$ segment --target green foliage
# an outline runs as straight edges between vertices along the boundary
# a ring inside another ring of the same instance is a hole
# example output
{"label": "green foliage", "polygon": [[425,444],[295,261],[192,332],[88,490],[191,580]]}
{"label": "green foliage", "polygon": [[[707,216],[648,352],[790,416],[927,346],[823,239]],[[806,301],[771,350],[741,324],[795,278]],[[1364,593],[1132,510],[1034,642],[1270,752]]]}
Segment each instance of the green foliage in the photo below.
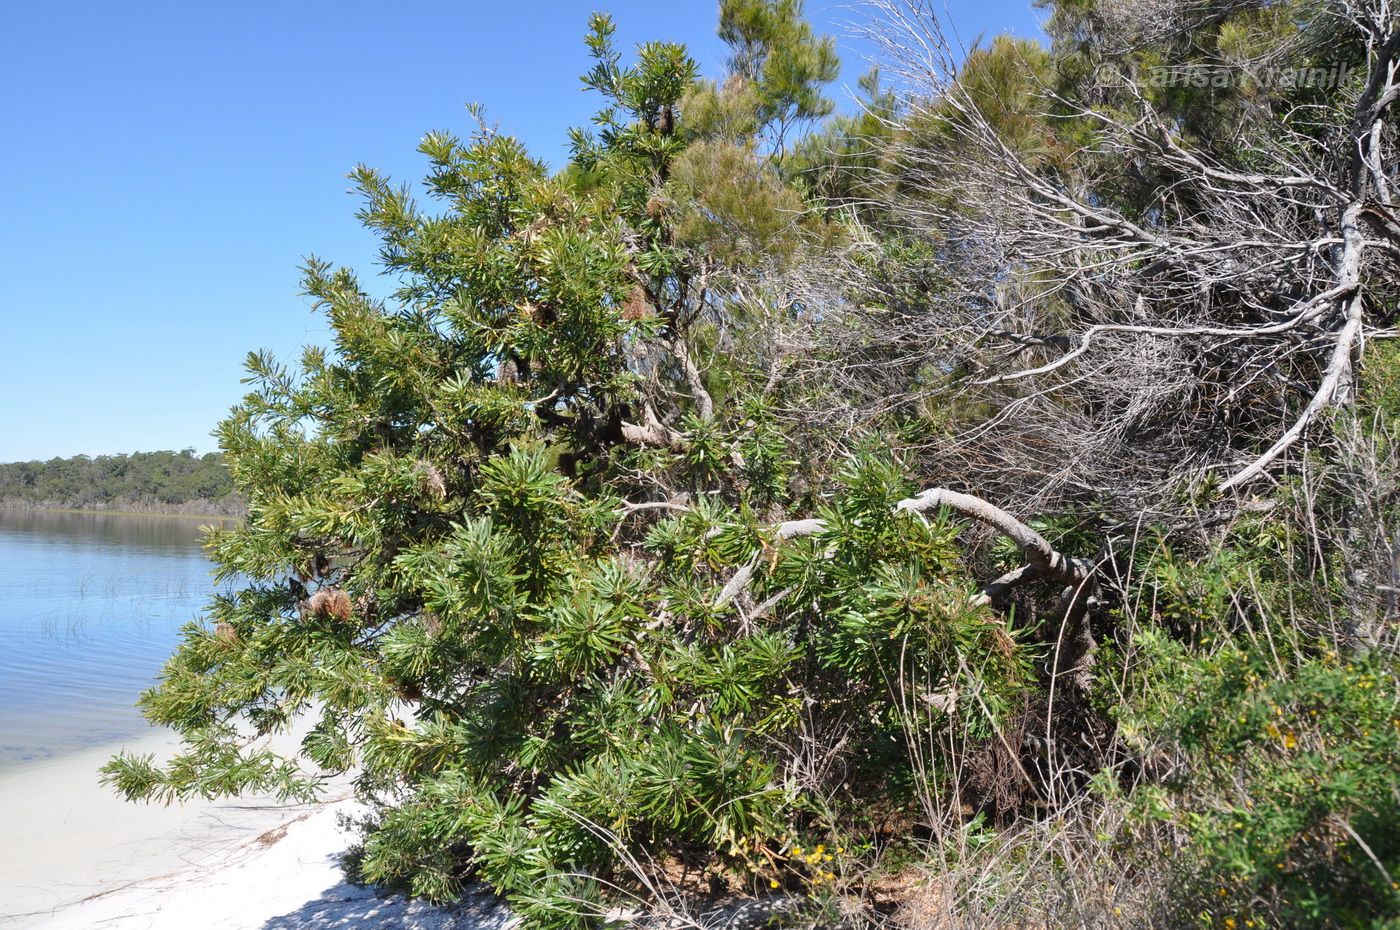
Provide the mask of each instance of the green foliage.
{"label": "green foliage", "polygon": [[683,144],[676,134],[677,106],[696,79],[697,69],[684,46],[676,43],[648,42],[638,48],[636,66],[624,67],[613,43],[615,25],[607,14],[595,14],[589,19],[590,32],[585,41],[596,63],[582,79],[585,87],[603,94],[609,105],[593,118],[600,131],[597,139],[576,129],[573,135],[576,162],[588,169],[608,155],[642,162],[653,170],[661,170],[669,159],[679,152]]}
{"label": "green foliage", "polygon": [[[553,178],[513,140],[483,129],[465,141],[437,131],[422,140],[434,213],[368,167],[352,173],[364,199],[359,219],[380,237],[382,261],[400,283],[390,302],[372,300],[349,271],[310,259],[303,287],[331,325],[332,345],[305,351],[298,367],[250,354],[247,397],[218,428],[230,474],[248,501],[248,519],[209,538],[220,575],[241,589],[215,599],[141,703],[149,719],[179,730],[186,744],[169,762],[119,756],[104,775],[125,796],[170,799],[257,789],[304,797],[327,775],[351,770],[376,813],[366,825],[360,874],[435,899],[453,898],[471,875],[486,879],[535,927],[589,926],[638,879],[635,864],[686,857],[743,882],[772,881],[782,836],[821,816],[833,791],[850,798],[910,783],[894,743],[902,727],[897,681],[955,681],[985,697],[954,712],[976,720],[968,738],[985,738],[1028,679],[1026,657],[997,615],[970,602],[949,523],[894,515],[893,504],[912,490],[890,458],[866,456],[820,486],[827,529],[808,540],[775,538],[772,519],[811,508],[812,493],[792,483],[793,450],[747,366],[724,365],[720,334],[753,331],[747,304],[707,293],[720,279],[789,259],[805,236],[802,196],[760,159],[754,138],[725,141],[682,130],[682,100],[694,100],[695,68],[681,45],[650,43],[625,67],[607,17],[594,16],[587,44],[595,62],[584,83],[607,100],[594,135],[575,134],[575,164]],[[760,121],[812,117],[827,107],[808,92],[835,67],[828,42],[816,42],[788,4],[750,21]],[[807,728],[841,720],[860,780],[796,778]],[[307,772],[253,744],[307,718],[299,753]],[[627,429],[659,408],[677,439],[634,443]],[[686,503],[633,511],[622,500],[661,493]],[[720,596],[741,569],[753,573],[748,591]]]}
{"label": "green foliage", "polygon": [[878,219],[874,206],[887,191],[889,182],[885,175],[890,167],[891,147],[899,120],[903,114],[901,104],[895,93],[882,85],[879,69],[873,68],[857,80],[864,97],[855,115],[836,114],[832,116],[820,131],[808,135],[795,146],[785,169],[810,191],[817,203],[848,208],[854,205],[869,220]]}
{"label": "green foliage", "polygon": [[1389,342],[1369,345],[1364,358],[1364,366],[1361,381],[1361,399],[1366,409],[1388,426],[1400,421],[1400,348]]}
{"label": "green foliage", "polygon": [[1394,663],[1374,655],[1343,657],[1323,643],[1280,659],[1232,643],[1201,656],[1150,645],[1138,672],[1144,691],[1121,708],[1124,720],[1157,747],[1177,746],[1184,762],[1164,784],[1139,791],[1134,800],[1141,819],[1172,825],[1190,844],[1180,866],[1183,911],[1220,923],[1231,917],[1238,926],[1373,926],[1400,915],[1400,895],[1390,879],[1400,867],[1400,805],[1394,793],[1394,764],[1400,749],[1400,688]]}
{"label": "green foliage", "polygon": [[825,229],[808,215],[802,195],[760,164],[749,146],[704,140],[694,143],[677,159],[666,191],[676,215],[676,243],[702,251],[719,267],[732,273],[745,271],[756,258],[780,265],[788,263],[805,243],[820,248]]}
{"label": "green foliage", "polygon": [[1142,837],[1166,829],[1168,845],[1186,847],[1174,860],[1172,919],[1218,927],[1379,926],[1400,916],[1400,894],[1391,882],[1400,861],[1400,805],[1394,792],[1394,761],[1400,751],[1400,665],[1388,650],[1349,651],[1316,634],[1326,628],[1311,618],[1343,609],[1343,597],[1312,577],[1293,549],[1296,529],[1287,517],[1271,513],[1238,522],[1221,543],[1192,558],[1158,542],[1145,545],[1136,574],[1138,586],[1129,602],[1148,622],[1097,657],[1096,703],[1115,722],[1118,736],[1151,775],[1128,794],[1132,828]]}
{"label": "green foliage", "polygon": [[803,17],[803,0],[721,0],[719,11],[719,36],[732,48],[731,70],[741,81],[752,85],[756,101],[755,116],[759,126],[775,126],[775,145],[781,152],[785,134],[793,124],[827,116],[835,106],[822,95],[822,89],[840,74],[834,39],[829,36],[817,37]]}

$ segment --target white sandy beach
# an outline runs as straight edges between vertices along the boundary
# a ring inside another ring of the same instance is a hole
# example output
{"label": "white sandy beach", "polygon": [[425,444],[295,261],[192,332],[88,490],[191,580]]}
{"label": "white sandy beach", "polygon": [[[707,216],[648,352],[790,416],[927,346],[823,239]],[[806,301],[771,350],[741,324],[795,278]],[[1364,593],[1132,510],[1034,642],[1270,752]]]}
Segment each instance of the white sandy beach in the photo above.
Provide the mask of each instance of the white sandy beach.
{"label": "white sandy beach", "polygon": [[[167,806],[126,803],[98,783],[98,769],[117,747],[103,747],[0,774],[0,928],[151,930],[358,930],[364,928],[402,928],[406,930],[494,930],[508,923],[508,915],[489,896],[453,909],[437,908],[349,885],[342,877],[338,858],[352,841],[340,824],[340,815],[355,812],[355,803],[342,796],[314,806],[280,804],[264,798]],[[126,744],[128,749],[161,754],[173,745],[173,737],[163,734]]]}

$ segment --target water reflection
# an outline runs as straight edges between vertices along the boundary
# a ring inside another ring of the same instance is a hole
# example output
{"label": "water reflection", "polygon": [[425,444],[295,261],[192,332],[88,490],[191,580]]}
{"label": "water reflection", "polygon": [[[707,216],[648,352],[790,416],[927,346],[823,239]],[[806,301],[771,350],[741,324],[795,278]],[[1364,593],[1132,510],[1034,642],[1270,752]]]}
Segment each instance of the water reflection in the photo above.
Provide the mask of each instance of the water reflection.
{"label": "water reflection", "polygon": [[212,589],[211,566],[200,549],[200,520],[183,517],[8,511],[0,510],[0,691],[0,768],[134,735],[147,728],[133,705],[138,693],[152,683],[159,668],[177,644],[179,628],[197,615]]}

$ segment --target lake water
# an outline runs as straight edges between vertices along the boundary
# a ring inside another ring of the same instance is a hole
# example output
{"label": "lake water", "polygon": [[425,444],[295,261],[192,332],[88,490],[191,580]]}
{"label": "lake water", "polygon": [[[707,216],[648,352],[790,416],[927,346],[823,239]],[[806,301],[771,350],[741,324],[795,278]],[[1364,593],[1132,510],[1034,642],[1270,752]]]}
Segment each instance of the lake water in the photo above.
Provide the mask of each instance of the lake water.
{"label": "lake water", "polygon": [[133,704],[177,645],[179,628],[197,615],[213,589],[210,564],[199,547],[201,520],[182,517],[13,511],[0,509],[0,766],[0,770],[135,736],[149,729]]}

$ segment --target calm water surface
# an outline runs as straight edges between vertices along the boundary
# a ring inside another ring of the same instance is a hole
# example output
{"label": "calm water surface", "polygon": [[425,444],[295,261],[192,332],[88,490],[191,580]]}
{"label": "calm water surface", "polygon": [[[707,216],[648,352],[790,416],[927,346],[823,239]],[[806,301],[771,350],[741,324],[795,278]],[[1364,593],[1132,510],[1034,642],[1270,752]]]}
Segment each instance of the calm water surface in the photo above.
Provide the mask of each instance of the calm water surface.
{"label": "calm water surface", "polygon": [[0,770],[137,735],[149,728],[133,705],[177,644],[180,626],[196,617],[213,588],[211,566],[199,547],[201,520],[177,517],[7,511],[0,512]]}

